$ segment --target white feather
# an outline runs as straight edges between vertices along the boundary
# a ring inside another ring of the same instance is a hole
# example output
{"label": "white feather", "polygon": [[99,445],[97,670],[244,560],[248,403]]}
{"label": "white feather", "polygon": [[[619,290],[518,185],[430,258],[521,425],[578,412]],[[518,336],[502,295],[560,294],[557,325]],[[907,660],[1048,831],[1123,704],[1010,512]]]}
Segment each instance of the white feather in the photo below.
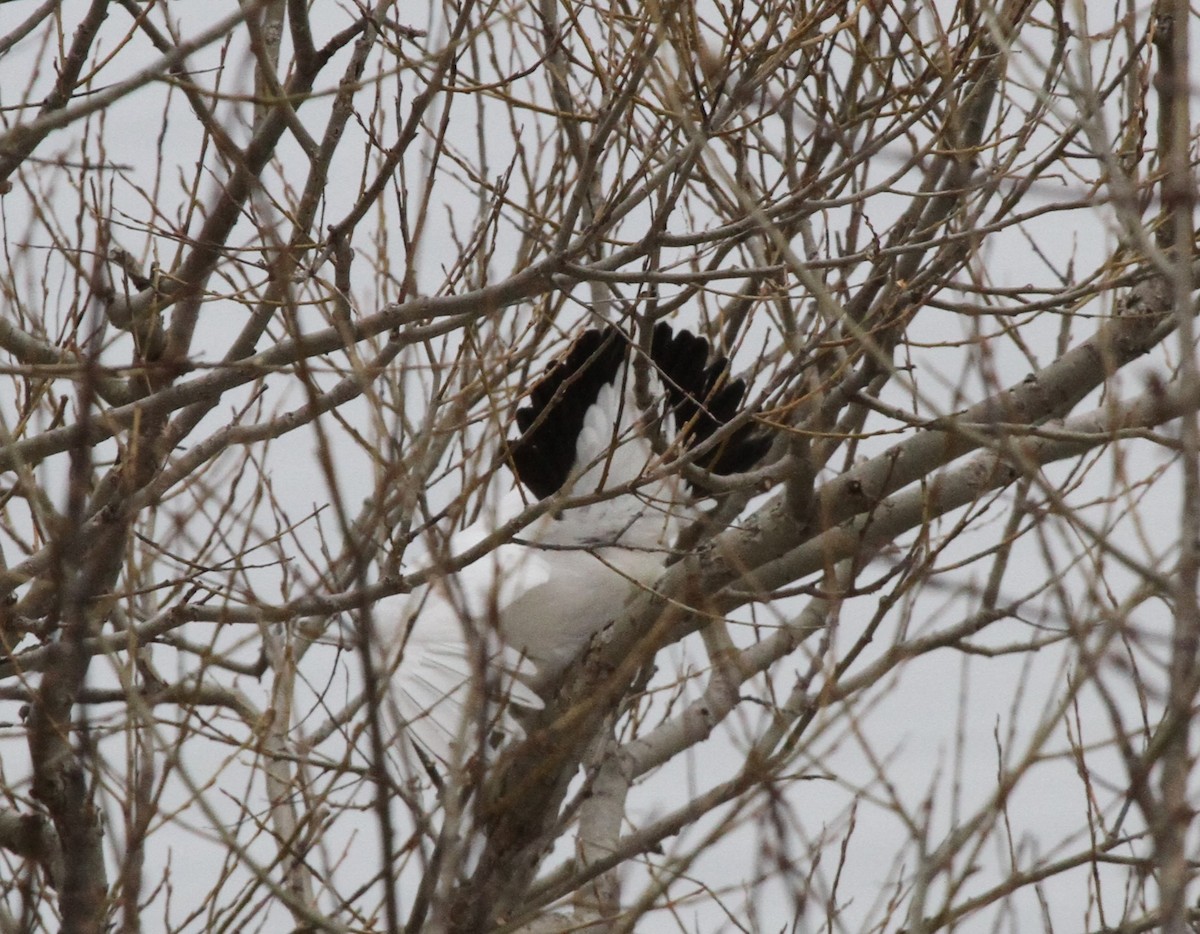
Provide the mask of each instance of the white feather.
{"label": "white feather", "polygon": [[[661,528],[660,506],[629,524],[624,516],[618,545],[606,544],[604,530],[597,536],[597,521],[612,517],[599,503],[585,508],[566,511],[561,519],[539,518],[517,542],[506,542],[477,562],[406,597],[387,598],[375,605],[373,617],[378,660],[388,680],[398,725],[428,753],[450,768],[464,763],[493,733],[518,738],[524,735],[511,707],[538,709],[543,704],[531,686],[551,678],[574,659],[595,633],[613,619],[637,587],[651,585],[661,572],[665,558],[664,548],[623,547],[627,538],[646,538],[636,533],[647,518]],[[491,522],[465,530],[450,543],[455,555],[473,546],[490,528]],[[484,690],[487,679],[493,680],[491,692]]]}
{"label": "white feather", "polygon": [[[616,617],[634,592],[653,583],[661,573],[685,501],[676,478],[665,476],[646,482],[642,478],[662,470],[644,430],[654,413],[642,411],[635,400],[632,369],[626,364],[618,370],[618,385],[604,385],[585,415],[575,446],[575,467],[563,490],[574,497],[631,487],[611,498],[543,517],[484,558],[407,597],[381,602],[376,608],[376,625],[395,712],[408,736],[450,768],[463,763],[497,732],[510,737],[523,735],[513,708],[539,708],[543,704],[532,688],[563,670],[604,626]],[[449,554],[462,554],[523,506],[514,490],[493,518],[453,535]],[[662,386],[651,369],[650,397],[662,398]]]}

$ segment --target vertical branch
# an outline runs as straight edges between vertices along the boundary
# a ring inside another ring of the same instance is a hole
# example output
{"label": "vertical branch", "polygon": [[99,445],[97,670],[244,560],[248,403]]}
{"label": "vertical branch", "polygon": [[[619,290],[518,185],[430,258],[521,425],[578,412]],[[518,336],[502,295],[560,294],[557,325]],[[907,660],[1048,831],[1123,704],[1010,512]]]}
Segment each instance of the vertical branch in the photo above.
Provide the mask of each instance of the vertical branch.
{"label": "vertical branch", "polygon": [[[307,840],[310,834],[297,809],[298,777],[299,767],[291,764],[297,757],[288,739],[293,722],[293,700],[295,691],[296,659],[291,640],[268,633],[265,637],[268,658],[274,673],[271,691],[271,715],[265,719],[263,736],[264,778],[273,825],[280,850],[280,862],[283,867],[284,885],[299,904],[311,908],[316,905],[312,877],[307,865]],[[296,925],[303,925],[304,919],[291,904]]]}
{"label": "vertical branch", "polygon": [[[538,5],[546,48],[546,62],[552,97],[559,114],[558,123],[568,142],[568,147],[580,170],[580,221],[585,229],[591,228],[595,221],[597,207],[603,203],[602,178],[602,162],[590,149],[595,144],[584,139],[577,116],[577,108],[569,86],[568,57],[564,49],[564,32],[558,17],[558,0],[541,0]],[[593,313],[610,320],[615,310],[611,307],[613,291],[610,285],[601,280],[591,280],[589,284]],[[601,257],[600,244],[594,244],[588,252],[595,260]],[[557,234],[564,238],[568,233],[561,229]]]}
{"label": "vertical branch", "polygon": [[[258,35],[261,40],[263,54],[257,59],[255,78],[255,126],[259,125],[273,106],[288,106],[285,102],[276,103],[275,98],[279,86],[277,74],[279,53],[283,32],[283,23],[287,0],[266,0],[260,11],[260,20],[258,24]],[[252,22],[248,16],[247,23]]]}
{"label": "vertical branch", "polygon": [[[1173,594],[1174,613],[1167,716],[1178,727],[1169,731],[1163,756],[1158,813],[1149,816],[1155,842],[1163,930],[1172,934],[1188,931],[1187,887],[1192,874],[1185,847],[1194,812],[1187,793],[1192,762],[1189,746],[1191,717],[1199,688],[1197,654],[1200,649],[1200,605],[1196,596],[1200,577],[1200,429],[1195,411],[1180,419],[1182,494],[1178,563]],[[1195,198],[1190,152],[1189,3],[1185,0],[1166,0],[1157,12],[1155,41],[1159,55],[1158,91],[1160,98],[1159,145],[1163,168],[1163,215],[1159,239],[1170,259],[1170,284],[1180,347],[1179,381],[1185,392],[1200,390],[1200,369],[1197,365],[1192,296],[1193,217]]]}
{"label": "vertical branch", "polygon": [[[138,934],[141,930],[142,898],[145,892],[146,852],[147,836],[156,814],[153,787],[155,774],[154,741],[151,732],[140,718],[131,718],[129,729],[131,749],[127,764],[131,777],[128,798],[123,802],[125,814],[125,851],[120,867],[119,884],[122,931],[126,934]],[[136,682],[131,677],[127,690],[137,691]],[[149,670],[148,649],[144,665]],[[143,661],[139,658],[139,668],[143,667]]]}
{"label": "vertical branch", "polygon": [[[617,748],[611,721],[597,738],[595,745],[599,766],[589,795],[580,807],[577,851],[580,865],[585,868],[608,857],[616,850],[625,814],[626,801],[633,779],[630,758]],[[607,919],[615,918],[620,910],[620,879],[616,868],[599,875],[576,892],[575,904],[582,917],[593,915]]]}
{"label": "vertical branch", "polygon": [[[83,435],[71,452],[68,485],[68,508],[54,544],[54,603],[49,622],[58,635],[49,648],[54,661],[47,667],[30,706],[28,739],[33,769],[32,794],[48,811],[66,857],[60,903],[64,931],[99,934],[105,930],[107,882],[100,817],[82,760],[72,745],[72,713],[86,678],[91,657],[84,644],[94,629],[91,599],[95,583],[80,531],[86,519],[87,499],[92,480],[92,452]],[[92,418],[95,399],[91,376],[96,368],[90,364],[78,391],[79,421],[85,426]]]}

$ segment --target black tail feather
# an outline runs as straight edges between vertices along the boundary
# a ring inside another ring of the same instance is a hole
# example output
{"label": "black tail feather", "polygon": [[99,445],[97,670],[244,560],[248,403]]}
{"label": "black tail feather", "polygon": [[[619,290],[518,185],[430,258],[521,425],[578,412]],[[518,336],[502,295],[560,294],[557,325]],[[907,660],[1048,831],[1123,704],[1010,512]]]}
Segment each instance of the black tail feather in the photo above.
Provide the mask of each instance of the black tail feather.
{"label": "black tail feather", "polygon": [[[552,495],[565,484],[575,466],[577,441],[588,409],[595,403],[602,387],[616,380],[628,356],[629,339],[612,325],[602,329],[589,329],[575,341],[564,359],[552,363],[528,395],[528,403],[515,413],[520,436],[509,442],[509,456],[516,476],[539,500]],[[747,386],[742,379],[729,379],[727,359],[719,355],[710,361],[710,342],[683,329],[676,334],[667,323],[658,323],[651,339],[651,358],[663,381],[676,432],[684,434],[683,448],[700,447],[740,413]],[[771,441],[748,422],[696,460],[698,467],[721,476],[748,471],[765,455]]]}
{"label": "black tail feather", "polygon": [[[742,379],[729,379],[727,358],[718,355],[709,364],[710,346],[706,339],[684,330],[675,335],[665,322],[655,326],[651,352],[652,358],[666,384],[669,405],[674,413],[676,432],[688,434],[683,443],[691,449],[703,445],[739,414],[746,394],[746,384]],[[744,472],[752,468],[766,453],[771,439],[758,432],[754,423],[748,422],[696,460],[697,465],[711,473],[722,476]]]}
{"label": "black tail feather", "polygon": [[603,330],[589,329],[575,341],[564,359],[552,363],[530,392],[528,405],[518,409],[515,417],[521,435],[508,445],[513,468],[519,480],[540,500],[552,495],[564,485],[575,465],[576,445],[587,411],[596,401],[602,387],[616,379],[626,355],[627,341],[621,333],[612,327]]}

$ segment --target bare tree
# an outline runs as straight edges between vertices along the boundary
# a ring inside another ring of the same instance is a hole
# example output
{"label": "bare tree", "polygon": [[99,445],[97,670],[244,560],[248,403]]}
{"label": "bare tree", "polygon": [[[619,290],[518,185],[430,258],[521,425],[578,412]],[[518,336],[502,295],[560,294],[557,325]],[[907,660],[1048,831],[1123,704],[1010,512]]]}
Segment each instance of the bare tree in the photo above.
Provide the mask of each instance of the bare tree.
{"label": "bare tree", "polygon": [[[526,931],[1051,929],[1184,932],[1197,926],[1195,725],[1200,676],[1200,388],[1194,331],[1196,132],[1188,41],[1197,16],[1183,0],[1110,6],[1048,0],[678,3],[175,3],[157,0],[30,0],[2,4],[0,184],[4,248],[0,414],[3,757],[0,761],[0,929]],[[505,445],[529,385],[584,327],[611,321],[642,340],[661,319],[706,335],[753,388],[746,413],[773,442],[765,465],[721,484],[708,519],[685,532],[660,580],[637,594],[523,718],[524,731],[448,772],[427,761],[386,716],[392,682],[371,647],[383,601],[469,568],[560,501],[536,502],[465,552],[450,539],[513,485]]]}

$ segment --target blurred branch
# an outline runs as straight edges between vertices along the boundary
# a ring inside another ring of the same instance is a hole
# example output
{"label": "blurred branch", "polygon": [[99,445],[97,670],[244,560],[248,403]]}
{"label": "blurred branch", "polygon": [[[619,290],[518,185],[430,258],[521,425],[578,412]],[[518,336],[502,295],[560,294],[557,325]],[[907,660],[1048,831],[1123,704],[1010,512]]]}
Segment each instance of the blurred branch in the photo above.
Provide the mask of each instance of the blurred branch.
{"label": "blurred branch", "polygon": [[[189,42],[184,43],[152,65],[72,106],[57,102],[57,95],[49,99],[53,106],[30,122],[14,126],[0,136],[0,181],[5,181],[50,132],[63,128],[105,108],[149,83],[159,79],[162,74],[194,52],[224,38],[261,0],[248,0],[241,10],[224,18]],[[94,0],[92,8],[101,14],[89,22],[87,29],[78,34],[80,54],[87,54],[82,44],[91,40],[91,31],[98,27],[108,0]],[[68,90],[65,82],[60,85],[59,94]]]}

